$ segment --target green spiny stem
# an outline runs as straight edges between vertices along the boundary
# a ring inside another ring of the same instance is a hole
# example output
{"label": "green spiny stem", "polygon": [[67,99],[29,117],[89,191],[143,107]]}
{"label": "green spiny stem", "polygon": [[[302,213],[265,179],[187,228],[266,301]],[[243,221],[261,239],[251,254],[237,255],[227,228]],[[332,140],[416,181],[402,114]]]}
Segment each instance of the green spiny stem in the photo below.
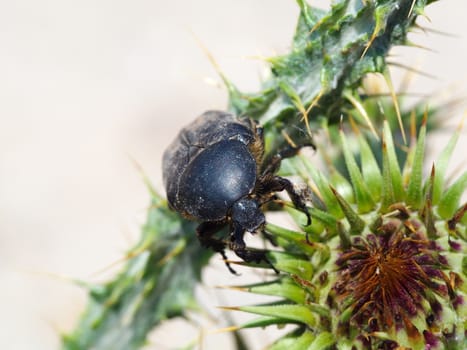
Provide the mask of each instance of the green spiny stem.
{"label": "green spiny stem", "polygon": [[193,295],[194,286],[199,282],[202,268],[208,263],[211,251],[202,248],[196,240],[196,236],[187,234],[187,232],[194,232],[194,224],[182,220],[167,208],[166,203],[152,191],[153,200],[148,212],[147,222],[143,229],[140,243],[129,252],[127,263],[115,279],[103,285],[97,285],[90,290],[88,307],[74,331],[63,337],[63,348],[71,350],[94,349],[105,349],[122,350],[137,349],[144,345],[148,332],[163,320],[184,315],[187,309],[197,309],[197,304]]}

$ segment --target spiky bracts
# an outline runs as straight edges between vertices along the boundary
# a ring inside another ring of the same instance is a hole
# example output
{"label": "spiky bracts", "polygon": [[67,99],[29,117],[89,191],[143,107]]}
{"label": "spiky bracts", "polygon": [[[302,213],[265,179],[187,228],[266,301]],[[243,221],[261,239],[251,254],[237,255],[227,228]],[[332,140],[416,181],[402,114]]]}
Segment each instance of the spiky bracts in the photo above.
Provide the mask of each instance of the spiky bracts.
{"label": "spiky bracts", "polygon": [[[280,147],[283,137],[278,137],[284,130],[296,139],[310,134],[318,124],[318,118],[325,118],[331,123],[338,122],[341,115],[345,115],[358,104],[360,98],[352,93],[361,86],[361,80],[369,73],[379,73],[383,75],[391,89],[395,101],[395,94],[392,88],[386,56],[393,45],[410,45],[406,35],[414,25],[416,18],[424,13],[425,6],[434,1],[426,0],[339,0],[333,1],[329,11],[325,11],[304,0],[296,0],[301,10],[290,52],[284,55],[268,58],[272,74],[264,81],[262,90],[256,93],[242,93],[229,81],[223,76],[229,91],[229,108],[238,115],[247,115],[259,120],[265,128],[266,138],[270,148]],[[307,132],[300,132],[297,125],[303,125]]]}
{"label": "spiky bracts", "polygon": [[[329,165],[327,170],[331,176],[319,172],[306,157],[293,161],[292,166],[313,186],[315,197],[314,206],[311,210],[314,222],[307,230],[308,242],[304,233],[288,230],[272,225],[267,228],[278,238],[278,242],[288,253],[270,252],[271,260],[282,273],[278,280],[259,286],[243,287],[253,292],[279,296],[283,301],[269,305],[237,308],[264,316],[243,326],[248,327],[288,323],[297,324],[297,330],[272,344],[271,349],[414,349],[462,349],[466,347],[465,326],[467,319],[467,278],[466,205],[458,205],[467,185],[466,173],[450,185],[445,177],[447,164],[457,138],[457,132],[442,153],[429,175],[423,180],[423,161],[425,146],[425,124],[421,128],[416,141],[414,136],[401,172],[396,155],[396,151],[389,126],[385,124],[382,134],[381,148],[382,159],[380,167],[363,134],[347,135],[342,130],[340,135],[349,181]],[[351,143],[360,147],[360,166],[351,152]],[[302,220],[298,213],[292,212],[299,224]]]}

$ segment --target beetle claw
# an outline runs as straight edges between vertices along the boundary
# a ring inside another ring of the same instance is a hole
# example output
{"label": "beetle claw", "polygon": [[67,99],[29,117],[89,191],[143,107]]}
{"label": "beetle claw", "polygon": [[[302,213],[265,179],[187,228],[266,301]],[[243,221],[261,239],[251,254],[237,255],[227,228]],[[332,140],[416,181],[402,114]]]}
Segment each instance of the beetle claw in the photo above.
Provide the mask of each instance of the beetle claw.
{"label": "beetle claw", "polygon": [[275,247],[279,246],[278,245],[276,238],[271,234],[267,232],[263,229],[262,231],[261,229],[261,233],[268,242]]}
{"label": "beetle claw", "polygon": [[223,250],[219,252],[222,256],[225,264],[230,273],[231,273],[238,276],[239,275],[240,275],[236,270],[232,268],[230,263],[226,255],[224,250]]}
{"label": "beetle claw", "polygon": [[234,250],[235,254],[243,260],[248,263],[253,262],[259,264],[263,262],[267,263],[274,271],[277,274],[281,273],[274,267],[274,266],[267,257],[265,251],[250,250],[245,248],[244,249],[240,249]]}

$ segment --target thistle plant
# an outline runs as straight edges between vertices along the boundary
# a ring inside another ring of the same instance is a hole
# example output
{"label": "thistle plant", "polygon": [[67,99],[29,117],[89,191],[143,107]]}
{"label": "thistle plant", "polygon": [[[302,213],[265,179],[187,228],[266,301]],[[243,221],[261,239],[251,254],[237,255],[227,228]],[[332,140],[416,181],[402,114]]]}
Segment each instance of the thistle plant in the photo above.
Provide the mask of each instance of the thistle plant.
{"label": "thistle plant", "polygon": [[[414,135],[401,171],[396,155],[391,130],[385,122],[382,133],[381,145],[382,165],[378,164],[363,134],[349,135],[341,129],[340,136],[344,157],[350,180],[339,174],[325,174],[304,156],[293,160],[289,166],[313,185],[316,200],[311,212],[314,223],[303,232],[286,229],[273,225],[268,225],[268,232],[273,233],[283,250],[269,253],[274,265],[283,273],[275,280],[259,284],[236,287],[249,292],[277,296],[283,300],[270,305],[246,306],[230,308],[263,316],[241,326],[246,327],[262,327],[266,325],[290,323],[297,325],[296,330],[273,344],[270,349],[458,349],[465,347],[466,294],[465,278],[466,248],[465,213],[467,204],[459,206],[459,200],[467,180],[466,173],[449,186],[445,181],[445,168],[459,133],[457,133],[443,151],[427,177],[423,178],[426,125],[422,125],[416,140]],[[358,143],[360,150],[360,167],[349,149],[350,139]],[[299,226],[302,218],[296,213],[292,213]],[[331,165],[326,172],[338,172]]]}
{"label": "thistle plant", "polygon": [[[426,139],[438,123],[442,108],[426,107],[426,100],[406,111],[393,89],[386,59],[392,45],[408,45],[407,34],[431,0],[387,0],[381,1],[345,0],[335,1],[328,12],[311,7],[305,1],[296,0],[301,10],[290,54],[268,59],[272,73],[258,93],[243,93],[221,73],[229,93],[229,110],[240,116],[246,115],[259,121],[264,126],[266,151],[275,152],[285,144],[309,142],[311,137],[324,164],[318,167],[316,159],[303,154],[283,162],[280,175],[299,177],[309,186],[311,225],[305,226],[306,216],[286,204],[269,208],[286,212],[295,220],[296,228],[291,230],[268,222],[266,229],[275,245],[268,246],[267,257],[279,274],[272,273],[268,281],[234,287],[252,293],[277,297],[274,303],[254,305],[226,305],[224,309],[251,313],[258,316],[234,329],[257,328],[257,333],[267,326],[291,324],[294,329],[270,345],[268,349],[366,350],[381,349],[467,349],[466,331],[467,315],[467,262],[466,203],[462,203],[467,183],[465,172],[451,182],[447,175],[448,163],[460,134],[460,127],[433,164],[425,164]],[[147,180],[152,199],[140,242],[128,252],[128,262],[115,279],[103,285],[89,286],[90,302],[75,330],[63,338],[63,349],[137,349],[144,345],[148,333],[166,319],[186,316],[188,310],[200,310],[192,292],[213,252],[199,246],[195,234],[195,225],[168,209],[165,199],[154,191]],[[363,81],[372,72],[384,77],[390,91],[390,97],[376,97],[363,88]],[[269,268],[268,264],[237,263],[254,268]]]}

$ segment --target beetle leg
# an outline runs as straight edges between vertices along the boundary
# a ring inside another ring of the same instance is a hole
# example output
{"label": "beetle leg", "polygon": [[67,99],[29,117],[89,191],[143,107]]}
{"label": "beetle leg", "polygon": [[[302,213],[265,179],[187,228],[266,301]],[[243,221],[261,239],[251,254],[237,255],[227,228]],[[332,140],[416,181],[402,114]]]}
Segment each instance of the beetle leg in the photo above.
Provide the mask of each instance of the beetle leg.
{"label": "beetle leg", "polygon": [[278,176],[274,176],[266,175],[260,181],[261,187],[258,191],[260,195],[264,195],[271,192],[278,192],[284,190],[286,190],[295,207],[302,212],[307,216],[307,222],[306,226],[309,226],[311,223],[311,217],[306,206],[304,196],[297,191],[295,189],[292,182],[287,179]]}
{"label": "beetle leg", "polygon": [[258,263],[265,262],[273,269],[276,274],[279,274],[279,272],[269,260],[266,255],[264,251],[260,251],[252,250],[246,248],[244,249],[240,249],[234,250],[234,251],[238,257],[239,257],[246,262],[253,262]]}
{"label": "beetle leg", "polygon": [[266,160],[263,162],[262,171],[263,176],[269,174],[274,174],[279,170],[281,163],[282,159],[290,158],[298,154],[301,149],[305,147],[311,147],[315,150],[315,145],[311,142],[296,146],[297,145],[290,145],[280,150],[275,154],[271,156],[266,157]]}
{"label": "beetle leg", "polygon": [[253,262],[258,263],[265,262],[278,274],[280,273],[273,265],[269,260],[266,255],[265,251],[247,249],[243,238],[245,230],[241,226],[234,223],[233,225],[234,227],[233,231],[231,235],[231,240],[230,247],[235,253],[239,257],[246,262]]}
{"label": "beetle leg", "polygon": [[204,222],[199,225],[196,229],[197,236],[199,241],[202,246],[206,248],[210,248],[214,251],[221,254],[226,265],[229,271],[233,274],[238,274],[229,264],[227,256],[225,252],[226,244],[221,240],[213,237],[213,235],[225,227],[225,222],[220,221],[218,222]]}

